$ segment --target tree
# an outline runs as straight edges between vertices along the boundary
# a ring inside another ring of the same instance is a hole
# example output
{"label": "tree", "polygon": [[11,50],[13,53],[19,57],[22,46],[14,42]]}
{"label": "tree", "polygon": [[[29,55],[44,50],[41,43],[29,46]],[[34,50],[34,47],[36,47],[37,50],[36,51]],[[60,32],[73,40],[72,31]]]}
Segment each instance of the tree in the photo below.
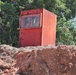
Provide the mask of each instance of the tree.
{"label": "tree", "polygon": [[66,4],[67,8],[71,9],[70,10],[70,12],[67,16],[67,14],[64,15],[68,18],[75,18],[76,16],[76,8],[75,10],[76,6],[76,0],[66,0]]}
{"label": "tree", "polygon": [[[74,36],[73,34],[74,34],[73,30],[74,30],[74,26],[72,30],[69,29],[72,28],[72,25],[70,25],[71,23],[69,25],[65,17],[64,16],[64,15],[61,16],[63,17],[59,20],[57,26],[58,24],[57,31],[57,43],[60,43],[70,45],[75,45]],[[72,32],[73,32],[73,33],[72,33]]]}
{"label": "tree", "polygon": [[[17,43],[17,38],[18,40],[17,36],[18,32],[17,29],[18,25],[18,21],[19,17],[18,19],[18,14],[15,13],[17,12],[16,9],[12,3],[9,3],[0,1],[1,9],[1,11],[0,11],[2,15],[2,17],[0,19],[0,41],[2,44],[7,43],[5,44],[10,44]],[[11,10],[11,8],[12,8],[12,9]]]}
{"label": "tree", "polygon": [[76,18],[72,19],[71,20],[66,23],[68,23],[68,27],[67,27],[71,33],[73,37],[73,40],[75,43],[76,46]]}

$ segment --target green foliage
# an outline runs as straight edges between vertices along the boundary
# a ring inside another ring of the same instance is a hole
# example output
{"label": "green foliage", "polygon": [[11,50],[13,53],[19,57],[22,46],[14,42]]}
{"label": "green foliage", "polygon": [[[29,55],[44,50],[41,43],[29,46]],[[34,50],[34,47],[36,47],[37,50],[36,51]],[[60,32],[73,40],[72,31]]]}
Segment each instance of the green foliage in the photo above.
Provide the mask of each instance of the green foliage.
{"label": "green foliage", "polygon": [[71,10],[69,14],[68,15],[66,14],[64,15],[68,17],[66,18],[72,18],[76,16],[76,0],[66,0],[66,4],[67,8],[69,8]]}
{"label": "green foliage", "polygon": [[75,43],[76,46],[76,18],[74,19],[73,19],[67,22],[68,23],[68,27],[67,27],[71,33],[73,37],[73,40]]}
{"label": "green foliage", "polygon": [[[75,46],[74,35],[73,36],[74,31],[73,33],[71,32],[75,29],[71,30],[70,31],[71,25],[69,27],[69,25],[65,17],[64,16],[58,21],[57,30],[57,43],[61,43],[65,44],[70,45],[74,44]],[[74,28],[74,27],[73,26],[73,28]]]}
{"label": "green foliage", "polygon": [[[1,4],[1,11],[2,17],[0,19],[0,41],[2,44],[6,43],[7,44],[11,44],[16,43],[17,45],[17,41],[18,37],[17,39],[18,30],[17,32],[18,22],[18,14],[15,13],[17,12],[16,9],[12,3],[3,2],[5,3]],[[12,8],[12,9],[11,10],[11,8]]]}
{"label": "green foliage", "polygon": [[74,25],[76,25],[76,24],[73,24],[73,21],[69,22],[68,20],[75,17],[76,13],[76,0],[47,0],[49,1],[45,0],[2,0],[2,1],[0,0],[0,43],[2,44],[7,43],[5,44],[9,44],[13,45],[11,44],[15,43],[17,47],[18,43],[18,33],[19,31],[17,30],[19,23],[18,25],[19,21],[19,15],[21,10],[35,9],[38,8],[45,8],[50,11],[55,13],[56,14],[57,14],[58,21],[57,26],[57,43],[60,43],[58,42],[65,44],[76,44],[76,29]]}

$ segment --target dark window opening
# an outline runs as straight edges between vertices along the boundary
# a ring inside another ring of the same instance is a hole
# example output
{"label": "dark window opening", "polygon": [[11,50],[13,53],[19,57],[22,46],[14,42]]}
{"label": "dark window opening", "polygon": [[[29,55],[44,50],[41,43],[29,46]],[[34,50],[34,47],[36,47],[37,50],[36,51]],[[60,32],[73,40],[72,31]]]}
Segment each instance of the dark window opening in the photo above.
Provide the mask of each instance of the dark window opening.
{"label": "dark window opening", "polygon": [[40,15],[39,14],[37,15],[30,15],[22,17],[21,22],[21,28],[29,28],[40,27]]}

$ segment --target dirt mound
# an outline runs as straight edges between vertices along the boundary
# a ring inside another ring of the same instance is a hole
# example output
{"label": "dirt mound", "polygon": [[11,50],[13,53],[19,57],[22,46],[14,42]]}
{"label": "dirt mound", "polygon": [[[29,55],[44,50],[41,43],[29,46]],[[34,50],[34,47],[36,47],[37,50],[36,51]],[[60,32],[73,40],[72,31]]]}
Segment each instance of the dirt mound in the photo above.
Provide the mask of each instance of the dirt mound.
{"label": "dirt mound", "polygon": [[27,47],[23,48],[25,47],[18,48],[12,47],[8,45],[0,45],[0,75],[76,75],[76,46],[68,46],[64,45],[58,46],[49,46],[51,45],[45,46],[34,46],[36,47],[31,46]]}
{"label": "dirt mound", "polygon": [[8,45],[0,45],[0,75],[16,75],[18,69],[13,66],[16,64],[15,58],[14,60],[13,56],[18,52],[18,49],[10,46]]}

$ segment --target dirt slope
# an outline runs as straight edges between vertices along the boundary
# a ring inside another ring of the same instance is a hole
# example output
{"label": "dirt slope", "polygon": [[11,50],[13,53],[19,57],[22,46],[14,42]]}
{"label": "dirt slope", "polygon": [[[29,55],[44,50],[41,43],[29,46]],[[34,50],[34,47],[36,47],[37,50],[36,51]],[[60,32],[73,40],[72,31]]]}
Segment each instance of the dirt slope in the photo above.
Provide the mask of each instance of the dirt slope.
{"label": "dirt slope", "polygon": [[39,46],[33,47],[33,46],[17,48],[9,46],[10,45],[0,45],[0,75],[76,75],[76,46],[68,46],[64,45],[56,46],[49,46],[51,45],[45,46]]}

